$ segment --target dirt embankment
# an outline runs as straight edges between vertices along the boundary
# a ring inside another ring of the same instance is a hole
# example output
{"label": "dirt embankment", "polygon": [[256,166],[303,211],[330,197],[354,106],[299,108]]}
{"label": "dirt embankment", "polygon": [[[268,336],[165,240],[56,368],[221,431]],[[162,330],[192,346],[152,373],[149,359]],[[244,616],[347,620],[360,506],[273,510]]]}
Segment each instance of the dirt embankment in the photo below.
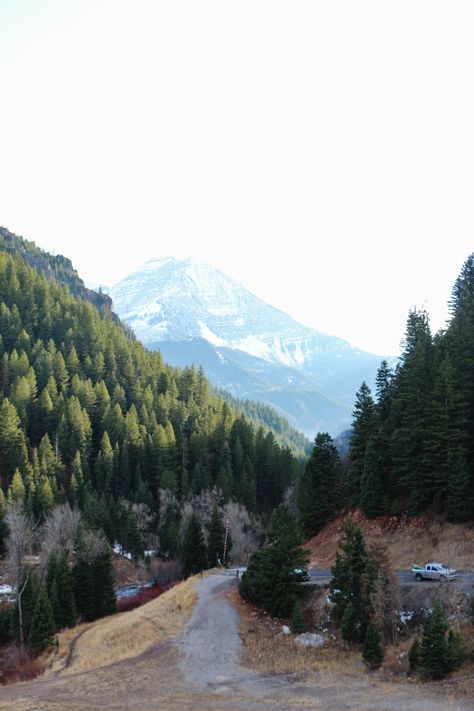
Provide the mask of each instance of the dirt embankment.
{"label": "dirt embankment", "polygon": [[350,518],[361,528],[369,546],[384,546],[389,562],[394,570],[409,569],[413,563],[423,564],[430,561],[439,561],[446,565],[464,570],[474,570],[474,525],[470,524],[465,525],[448,523],[440,519],[427,516],[409,517],[380,516],[374,519],[368,519],[359,511],[346,513],[326,525],[322,531],[304,545],[310,552],[310,567],[327,569],[334,563],[338,544],[343,536],[345,523]]}

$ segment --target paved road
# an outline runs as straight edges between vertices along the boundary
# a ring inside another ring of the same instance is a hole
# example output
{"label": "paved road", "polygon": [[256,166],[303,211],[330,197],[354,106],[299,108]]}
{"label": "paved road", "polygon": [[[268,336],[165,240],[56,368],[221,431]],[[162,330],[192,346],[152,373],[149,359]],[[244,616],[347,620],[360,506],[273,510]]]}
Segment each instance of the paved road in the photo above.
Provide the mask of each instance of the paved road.
{"label": "paved road", "polygon": [[[311,582],[319,584],[329,583],[331,579],[331,571],[329,570],[310,568],[308,571],[311,577]],[[465,588],[468,588],[474,584],[474,571],[459,571],[460,573],[459,578],[455,581],[451,581],[450,584],[460,585]],[[411,571],[397,571],[397,576],[399,584],[403,586],[405,585],[418,584],[415,579]],[[423,581],[425,584],[438,585],[443,583],[436,581]]]}

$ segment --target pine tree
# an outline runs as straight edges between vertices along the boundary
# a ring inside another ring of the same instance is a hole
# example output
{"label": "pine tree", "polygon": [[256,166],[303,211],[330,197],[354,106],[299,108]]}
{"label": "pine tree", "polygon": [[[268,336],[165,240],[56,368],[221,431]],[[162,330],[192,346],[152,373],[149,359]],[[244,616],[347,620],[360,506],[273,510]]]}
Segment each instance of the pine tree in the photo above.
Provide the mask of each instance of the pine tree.
{"label": "pine tree", "polygon": [[423,633],[419,653],[419,670],[422,675],[434,679],[439,679],[444,677],[449,672],[450,668],[449,652],[446,640],[446,635],[448,628],[445,611],[441,603],[436,600],[431,611],[427,613],[423,622]]}
{"label": "pine tree", "polygon": [[64,552],[58,557],[55,569],[55,580],[57,587],[58,609],[58,614],[55,620],[58,629],[73,627],[76,623],[77,615],[74,594],[72,572],[67,559],[66,553]]}
{"label": "pine tree", "polygon": [[413,642],[410,648],[408,657],[410,670],[412,673],[416,671],[419,665],[420,645],[418,637],[416,637]]}
{"label": "pine tree", "polygon": [[186,578],[191,575],[202,571],[208,567],[208,559],[207,550],[200,520],[194,512],[190,517],[184,533],[182,555],[183,573]]}
{"label": "pine tree", "polygon": [[381,468],[380,461],[374,440],[370,439],[367,444],[365,453],[363,469],[361,479],[360,502],[360,507],[364,514],[370,518],[372,518],[382,513],[384,492],[381,475]]}
{"label": "pine tree", "polygon": [[361,635],[360,629],[359,627],[360,621],[356,613],[355,607],[350,601],[344,609],[340,623],[342,638],[347,642],[352,643],[356,643],[360,641]]}
{"label": "pine tree", "polygon": [[468,655],[467,651],[463,644],[459,634],[455,633],[451,628],[448,632],[447,645],[448,667],[448,671],[455,671],[460,667]]}
{"label": "pine tree", "polygon": [[408,499],[409,513],[416,514],[428,505],[433,487],[432,473],[427,466],[425,457],[426,443],[429,438],[428,429],[433,361],[433,345],[427,312],[414,310],[409,313],[401,360],[402,366],[394,381],[391,414],[395,425],[390,444],[395,491]]}
{"label": "pine tree", "polygon": [[247,570],[243,575],[240,591],[245,598],[265,609],[273,616],[284,617],[289,615],[298,596],[300,584],[295,578],[293,570],[306,566],[308,560],[307,553],[302,547],[303,539],[295,518],[286,506],[280,505],[273,512],[267,533],[268,545],[263,551],[259,551],[251,557]]}
{"label": "pine tree", "polygon": [[29,636],[29,645],[36,653],[40,653],[52,644],[54,640],[55,626],[51,605],[49,601],[44,585],[39,592],[32,619]]}
{"label": "pine tree", "polygon": [[362,641],[365,636],[366,628],[371,612],[371,598],[377,573],[376,566],[368,554],[362,532],[350,519],[346,524],[344,536],[338,547],[335,564],[332,568],[332,579],[330,585],[330,592],[334,607],[334,615],[341,624],[347,607],[351,605],[352,611],[346,615],[354,617],[354,624],[349,625],[346,618],[348,629],[355,629],[354,635],[350,631],[351,641]]}
{"label": "pine tree", "polygon": [[380,634],[377,626],[373,622],[369,622],[366,631],[362,651],[362,656],[364,661],[368,668],[374,670],[379,668],[383,661],[384,653],[380,638]]}
{"label": "pine tree", "polygon": [[217,506],[214,506],[210,522],[208,528],[208,541],[207,545],[208,555],[208,564],[210,568],[215,567],[218,563],[218,561],[224,562],[223,559],[224,541],[225,531]]}
{"label": "pine tree", "polygon": [[79,557],[72,571],[73,577],[73,583],[74,597],[77,613],[83,620],[88,621],[95,619],[95,603],[94,584],[93,565],[80,558]]}
{"label": "pine tree", "polygon": [[113,451],[107,431],[104,433],[101,440],[100,447],[95,466],[95,479],[97,491],[106,492],[110,490],[113,476]]}
{"label": "pine tree", "polygon": [[144,553],[144,547],[141,535],[138,529],[137,517],[133,510],[129,510],[127,517],[127,526],[125,536],[126,546],[127,550],[131,553],[134,560],[136,560],[143,557]]}
{"label": "pine tree", "polygon": [[315,439],[314,447],[310,458],[306,464],[304,472],[299,481],[297,493],[298,501],[301,517],[301,525],[306,536],[310,537],[315,535],[336,513],[338,502],[338,497],[340,462],[337,450],[330,435],[326,433],[318,433]]}
{"label": "pine tree", "polygon": [[295,600],[293,607],[292,614],[292,624],[291,629],[293,633],[300,634],[306,632],[306,627],[300,604],[298,600]]}
{"label": "pine tree", "polygon": [[448,493],[446,504],[446,515],[449,520],[457,523],[468,520],[473,513],[474,503],[474,496],[471,481],[464,457],[458,452],[453,452],[449,458]]}
{"label": "pine tree", "polygon": [[8,500],[14,502],[22,502],[25,498],[26,491],[19,469],[16,469],[14,473],[13,477],[8,490]]}
{"label": "pine tree", "polygon": [[115,582],[113,570],[112,553],[110,549],[95,559],[92,565],[93,570],[94,592],[94,607],[95,617],[101,617],[112,614],[116,612],[116,601]]}
{"label": "pine tree", "polygon": [[364,381],[356,395],[356,400],[353,415],[353,420],[349,451],[350,465],[344,483],[344,489],[346,497],[352,506],[357,506],[359,501],[366,449],[369,441],[373,436],[375,431],[376,421],[375,406],[370,389]]}

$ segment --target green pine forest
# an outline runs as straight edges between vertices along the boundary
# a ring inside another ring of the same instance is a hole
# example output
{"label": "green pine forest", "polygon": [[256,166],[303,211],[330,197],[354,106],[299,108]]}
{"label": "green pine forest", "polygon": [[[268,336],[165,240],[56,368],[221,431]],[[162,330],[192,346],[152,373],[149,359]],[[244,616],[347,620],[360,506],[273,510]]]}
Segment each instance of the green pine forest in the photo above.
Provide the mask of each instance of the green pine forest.
{"label": "green pine forest", "polygon": [[[169,491],[178,502],[216,487],[220,492],[222,501],[234,500],[245,505],[250,512],[264,514],[280,503],[286,489],[294,483],[301,469],[302,447],[299,459],[268,430],[255,424],[211,389],[202,371],[191,367],[181,370],[166,365],[158,352],[147,351],[112,313],[105,296],[86,291],[69,261],[48,255],[19,237],[5,239],[5,229],[0,238],[0,335],[1,378],[0,399],[0,444],[1,508],[7,500],[20,501],[35,520],[43,521],[56,503],[68,502],[81,510],[88,525],[103,529],[110,542],[125,543],[131,522],[124,524],[123,502],[143,503],[155,514],[151,526],[160,526],[160,492]],[[166,531],[158,530],[171,553],[176,553],[177,542],[170,544],[169,529],[178,524],[166,518]],[[39,260],[40,270],[26,264],[25,255]],[[52,257],[54,269],[44,268]]]}
{"label": "green pine forest", "polygon": [[359,506],[369,517],[384,513],[398,514],[405,512],[414,515],[427,510],[445,515],[448,520],[459,522],[471,519],[474,512],[474,253],[466,260],[454,285],[449,303],[450,319],[445,330],[432,335],[428,316],[424,310],[412,310],[408,316],[401,357],[396,368],[392,371],[384,360],[377,373],[375,396],[364,382],[356,395],[350,450],[350,466],[344,481],[344,497],[354,506]]}
{"label": "green pine forest", "polygon": [[453,522],[471,521],[474,515],[474,253],[466,260],[454,285],[449,303],[450,317],[446,329],[432,335],[427,311],[413,309],[408,315],[400,359],[393,369],[383,360],[376,375],[375,394],[364,381],[356,395],[350,439],[348,460],[343,466],[333,441],[327,433],[317,433],[312,453],[297,484],[296,497],[300,513],[300,523],[307,537],[313,536],[344,507],[360,508],[369,518],[384,514],[399,515],[404,514],[415,515],[425,512],[440,515]]}

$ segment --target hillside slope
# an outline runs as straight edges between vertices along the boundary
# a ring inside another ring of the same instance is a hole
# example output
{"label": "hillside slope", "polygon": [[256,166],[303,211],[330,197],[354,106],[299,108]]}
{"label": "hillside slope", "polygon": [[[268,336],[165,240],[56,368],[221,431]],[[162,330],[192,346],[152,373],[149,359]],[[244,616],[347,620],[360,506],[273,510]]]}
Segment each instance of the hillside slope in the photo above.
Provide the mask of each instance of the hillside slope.
{"label": "hillside slope", "polygon": [[326,569],[334,565],[338,543],[343,536],[345,523],[350,518],[361,528],[368,545],[384,548],[393,570],[405,570],[410,568],[413,563],[422,564],[432,561],[437,561],[460,569],[469,570],[474,568],[474,529],[471,525],[451,524],[439,518],[434,518],[426,515],[414,517],[381,516],[369,520],[359,511],[345,513],[329,523],[315,536],[304,545],[310,552],[310,567]]}

